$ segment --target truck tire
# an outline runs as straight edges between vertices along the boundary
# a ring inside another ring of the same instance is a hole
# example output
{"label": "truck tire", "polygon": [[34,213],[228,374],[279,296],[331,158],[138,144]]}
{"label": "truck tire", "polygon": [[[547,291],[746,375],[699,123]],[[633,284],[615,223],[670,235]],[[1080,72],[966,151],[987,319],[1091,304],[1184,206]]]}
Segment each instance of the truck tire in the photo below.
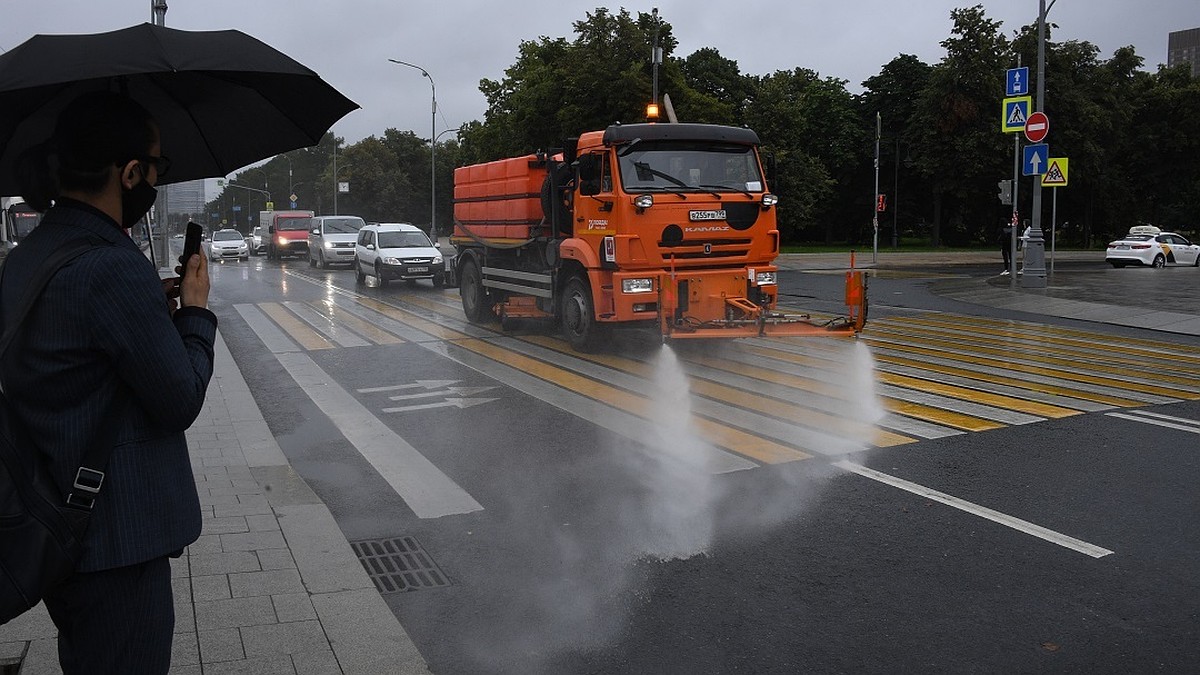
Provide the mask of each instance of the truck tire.
{"label": "truck tire", "polygon": [[560,317],[563,336],[575,350],[586,353],[594,351],[600,343],[603,330],[596,320],[593,300],[587,280],[581,276],[573,276],[566,282],[561,299]]}
{"label": "truck tire", "polygon": [[492,308],[492,302],[485,288],[482,284],[482,275],[477,263],[473,260],[468,260],[463,263],[460,276],[460,292],[464,313],[471,323],[482,324],[494,321],[496,316]]}

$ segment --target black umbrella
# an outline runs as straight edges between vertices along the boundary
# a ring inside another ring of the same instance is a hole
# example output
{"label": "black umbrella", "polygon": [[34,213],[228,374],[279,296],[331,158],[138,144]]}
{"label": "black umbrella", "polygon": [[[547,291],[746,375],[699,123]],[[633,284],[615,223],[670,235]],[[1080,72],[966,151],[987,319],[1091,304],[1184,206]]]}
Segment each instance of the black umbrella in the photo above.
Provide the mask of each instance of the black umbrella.
{"label": "black umbrella", "polygon": [[14,162],[24,149],[50,138],[59,111],[85,91],[108,90],[124,92],[148,109],[162,130],[162,153],[173,161],[164,183],[224,175],[249,164],[289,150],[315,145],[337,120],[358,107],[306,67],[256,39],[236,30],[193,32],[144,24],[106,33],[78,35],[37,35],[0,56],[0,194],[15,194]]}

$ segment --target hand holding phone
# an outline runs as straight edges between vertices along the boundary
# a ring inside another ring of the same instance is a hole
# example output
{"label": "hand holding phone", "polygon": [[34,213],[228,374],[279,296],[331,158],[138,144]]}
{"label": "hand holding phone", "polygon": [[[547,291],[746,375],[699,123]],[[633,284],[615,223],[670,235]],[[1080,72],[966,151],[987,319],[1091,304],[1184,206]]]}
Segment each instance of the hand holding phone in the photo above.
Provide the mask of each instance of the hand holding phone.
{"label": "hand holding phone", "polygon": [[201,249],[201,239],[203,230],[202,226],[190,221],[186,227],[186,231],[183,251],[179,259],[181,267],[180,275],[182,279],[187,274],[187,263],[194,254],[200,253]]}

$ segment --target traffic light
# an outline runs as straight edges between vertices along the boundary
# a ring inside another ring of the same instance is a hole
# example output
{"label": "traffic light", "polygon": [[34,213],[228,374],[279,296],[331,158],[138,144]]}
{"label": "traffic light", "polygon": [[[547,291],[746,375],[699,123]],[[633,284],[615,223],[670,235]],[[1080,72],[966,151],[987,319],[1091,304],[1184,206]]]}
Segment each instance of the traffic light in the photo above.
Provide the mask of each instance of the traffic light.
{"label": "traffic light", "polygon": [[1008,205],[1012,205],[1012,179],[1007,180],[1002,180],[997,183],[999,190],[998,197],[1002,204]]}
{"label": "traffic light", "polygon": [[886,198],[885,194],[878,194],[877,197],[876,212],[884,212],[886,209]]}

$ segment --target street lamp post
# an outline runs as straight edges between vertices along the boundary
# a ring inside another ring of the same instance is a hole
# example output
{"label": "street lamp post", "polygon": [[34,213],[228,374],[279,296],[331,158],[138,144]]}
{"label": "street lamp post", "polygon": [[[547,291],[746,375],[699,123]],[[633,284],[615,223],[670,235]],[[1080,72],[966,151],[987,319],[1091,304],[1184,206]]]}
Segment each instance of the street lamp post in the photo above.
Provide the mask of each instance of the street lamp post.
{"label": "street lamp post", "polygon": [[418,65],[394,59],[387,59],[391,62],[419,70],[430,82],[431,86],[431,193],[431,213],[430,234],[434,244],[438,243],[437,229],[435,217],[436,209],[436,164],[435,160],[436,132],[436,114],[437,110],[436,97],[436,90],[434,80],[428,71]]}
{"label": "street lamp post", "polygon": [[[1041,227],[1042,189],[1040,176],[1034,176],[1032,200],[1032,217],[1029,237],[1024,246],[1024,260],[1022,268],[1021,286],[1025,288],[1045,288],[1047,283],[1045,264],[1045,242]],[[1039,0],[1038,34],[1037,79],[1036,107],[1038,112],[1044,112],[1045,96],[1045,29],[1046,15],[1056,0],[1051,0],[1049,7],[1045,0]]]}

